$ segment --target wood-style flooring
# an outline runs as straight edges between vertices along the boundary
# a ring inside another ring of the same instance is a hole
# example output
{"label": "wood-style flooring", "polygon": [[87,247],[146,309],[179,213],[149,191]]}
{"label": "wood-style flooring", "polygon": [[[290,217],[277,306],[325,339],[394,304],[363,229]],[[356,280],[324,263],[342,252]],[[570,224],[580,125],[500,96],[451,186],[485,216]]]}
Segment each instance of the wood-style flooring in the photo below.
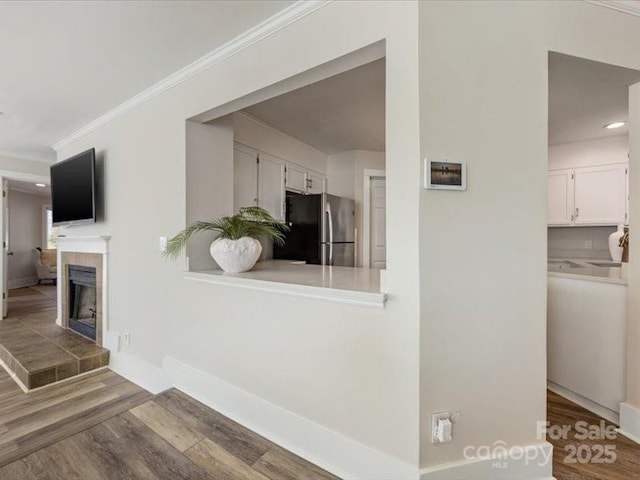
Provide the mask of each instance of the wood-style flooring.
{"label": "wood-style flooring", "polygon": [[[0,480],[113,480],[120,479],[197,480],[201,479],[218,480],[332,480],[336,477],[278,446],[175,389],[154,396],[109,370],[103,370],[25,393],[0,368]],[[39,308],[25,304],[32,313],[37,313]]]}
{"label": "wood-style flooring", "polygon": [[[558,480],[640,480],[640,446],[621,435],[616,434],[615,439],[599,438],[586,439],[576,438],[576,435],[581,435],[584,429],[582,424],[576,430],[576,422],[583,421],[592,428],[597,427],[599,432],[601,424],[611,429],[616,426],[568,400],[552,392],[548,392],[548,418],[550,425],[567,426],[572,427],[566,439],[555,439],[548,435],[547,440],[554,445],[553,462],[553,475]],[[602,453],[600,446],[612,445],[608,449],[615,453],[615,460],[611,463],[600,462],[610,455]]]}

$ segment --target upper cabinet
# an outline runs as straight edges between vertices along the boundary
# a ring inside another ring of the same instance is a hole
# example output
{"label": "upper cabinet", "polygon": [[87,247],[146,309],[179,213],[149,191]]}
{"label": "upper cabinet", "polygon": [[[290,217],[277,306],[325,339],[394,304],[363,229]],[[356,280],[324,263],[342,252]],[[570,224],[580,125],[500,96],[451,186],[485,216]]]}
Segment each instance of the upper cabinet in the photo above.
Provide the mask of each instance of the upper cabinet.
{"label": "upper cabinet", "polygon": [[287,163],[285,172],[285,189],[300,192],[306,192],[307,188],[307,170],[300,166],[291,163]]}
{"label": "upper cabinet", "polygon": [[286,190],[290,190],[305,194],[324,193],[326,184],[326,176],[307,169],[295,163],[286,162],[278,157],[248,147],[239,143],[234,143],[234,211],[238,211],[240,207],[255,205],[263,207],[275,218],[281,220],[285,220],[285,200]]}
{"label": "upper cabinet", "polygon": [[285,182],[285,189],[301,193],[323,193],[325,190],[326,177],[323,175],[305,168],[299,165],[291,163],[286,163]]}
{"label": "upper cabinet", "polygon": [[324,193],[326,190],[326,176],[319,174],[315,172],[309,172],[308,176],[307,185],[307,192],[311,194]]}
{"label": "upper cabinet", "polygon": [[548,177],[548,225],[553,226],[599,226],[614,225],[627,222],[628,186],[628,164],[623,164],[609,165],[550,171]]}
{"label": "upper cabinet", "polygon": [[268,211],[277,220],[285,220],[285,201],[284,178],[285,167],[282,161],[276,157],[263,153],[259,153],[258,172],[258,205]]}
{"label": "upper cabinet", "polygon": [[548,225],[563,226],[572,225],[574,218],[574,175],[572,170],[558,170],[549,172],[548,177],[548,201],[547,205],[548,209]]}

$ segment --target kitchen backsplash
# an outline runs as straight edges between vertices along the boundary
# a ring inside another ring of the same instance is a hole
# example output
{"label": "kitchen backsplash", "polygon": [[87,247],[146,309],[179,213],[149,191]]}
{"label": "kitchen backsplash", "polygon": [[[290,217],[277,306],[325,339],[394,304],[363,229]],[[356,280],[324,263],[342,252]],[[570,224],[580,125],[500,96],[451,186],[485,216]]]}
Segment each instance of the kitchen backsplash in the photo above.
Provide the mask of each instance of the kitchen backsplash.
{"label": "kitchen backsplash", "polygon": [[[609,252],[608,239],[610,234],[616,231],[616,227],[548,227],[548,258],[579,258],[602,259],[611,259]],[[591,241],[591,248],[589,248],[589,241]]]}

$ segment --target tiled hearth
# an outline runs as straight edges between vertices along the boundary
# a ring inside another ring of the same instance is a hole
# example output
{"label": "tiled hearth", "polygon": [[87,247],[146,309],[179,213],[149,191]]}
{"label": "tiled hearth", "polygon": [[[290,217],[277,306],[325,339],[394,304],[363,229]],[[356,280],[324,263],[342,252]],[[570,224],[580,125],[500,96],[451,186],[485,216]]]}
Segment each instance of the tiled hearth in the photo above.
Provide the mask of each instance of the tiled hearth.
{"label": "tiled hearth", "polygon": [[24,390],[30,390],[108,365],[109,361],[109,351],[97,345],[93,342],[71,331],[65,329],[55,324],[55,302],[33,289],[26,288],[10,292],[9,303],[9,316],[0,323],[0,358]]}

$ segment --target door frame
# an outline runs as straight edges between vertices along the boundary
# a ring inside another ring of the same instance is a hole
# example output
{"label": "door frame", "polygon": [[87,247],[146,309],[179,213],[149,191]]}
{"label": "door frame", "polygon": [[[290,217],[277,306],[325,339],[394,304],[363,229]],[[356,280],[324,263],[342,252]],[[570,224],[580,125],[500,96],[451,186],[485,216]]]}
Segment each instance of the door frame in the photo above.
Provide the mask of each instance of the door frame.
{"label": "door frame", "polygon": [[370,223],[371,207],[370,194],[371,180],[374,178],[384,178],[386,181],[386,170],[364,169],[363,180],[363,193],[362,222],[362,268],[371,268],[370,263]]}
{"label": "door frame", "polygon": [[[12,180],[16,180],[29,182],[51,184],[50,177],[45,176],[4,170],[0,170],[0,185],[4,185],[5,181]],[[7,314],[8,286],[6,281],[8,268],[6,251],[7,252],[9,247],[8,243],[2,250],[2,258],[0,262],[0,279],[2,279],[2,314],[0,320],[5,318]],[[5,222],[8,226],[9,219],[5,212],[4,208],[0,208],[0,226],[2,229],[4,242]],[[7,212],[11,209],[10,204],[7,203]],[[8,198],[3,199],[8,202]]]}

